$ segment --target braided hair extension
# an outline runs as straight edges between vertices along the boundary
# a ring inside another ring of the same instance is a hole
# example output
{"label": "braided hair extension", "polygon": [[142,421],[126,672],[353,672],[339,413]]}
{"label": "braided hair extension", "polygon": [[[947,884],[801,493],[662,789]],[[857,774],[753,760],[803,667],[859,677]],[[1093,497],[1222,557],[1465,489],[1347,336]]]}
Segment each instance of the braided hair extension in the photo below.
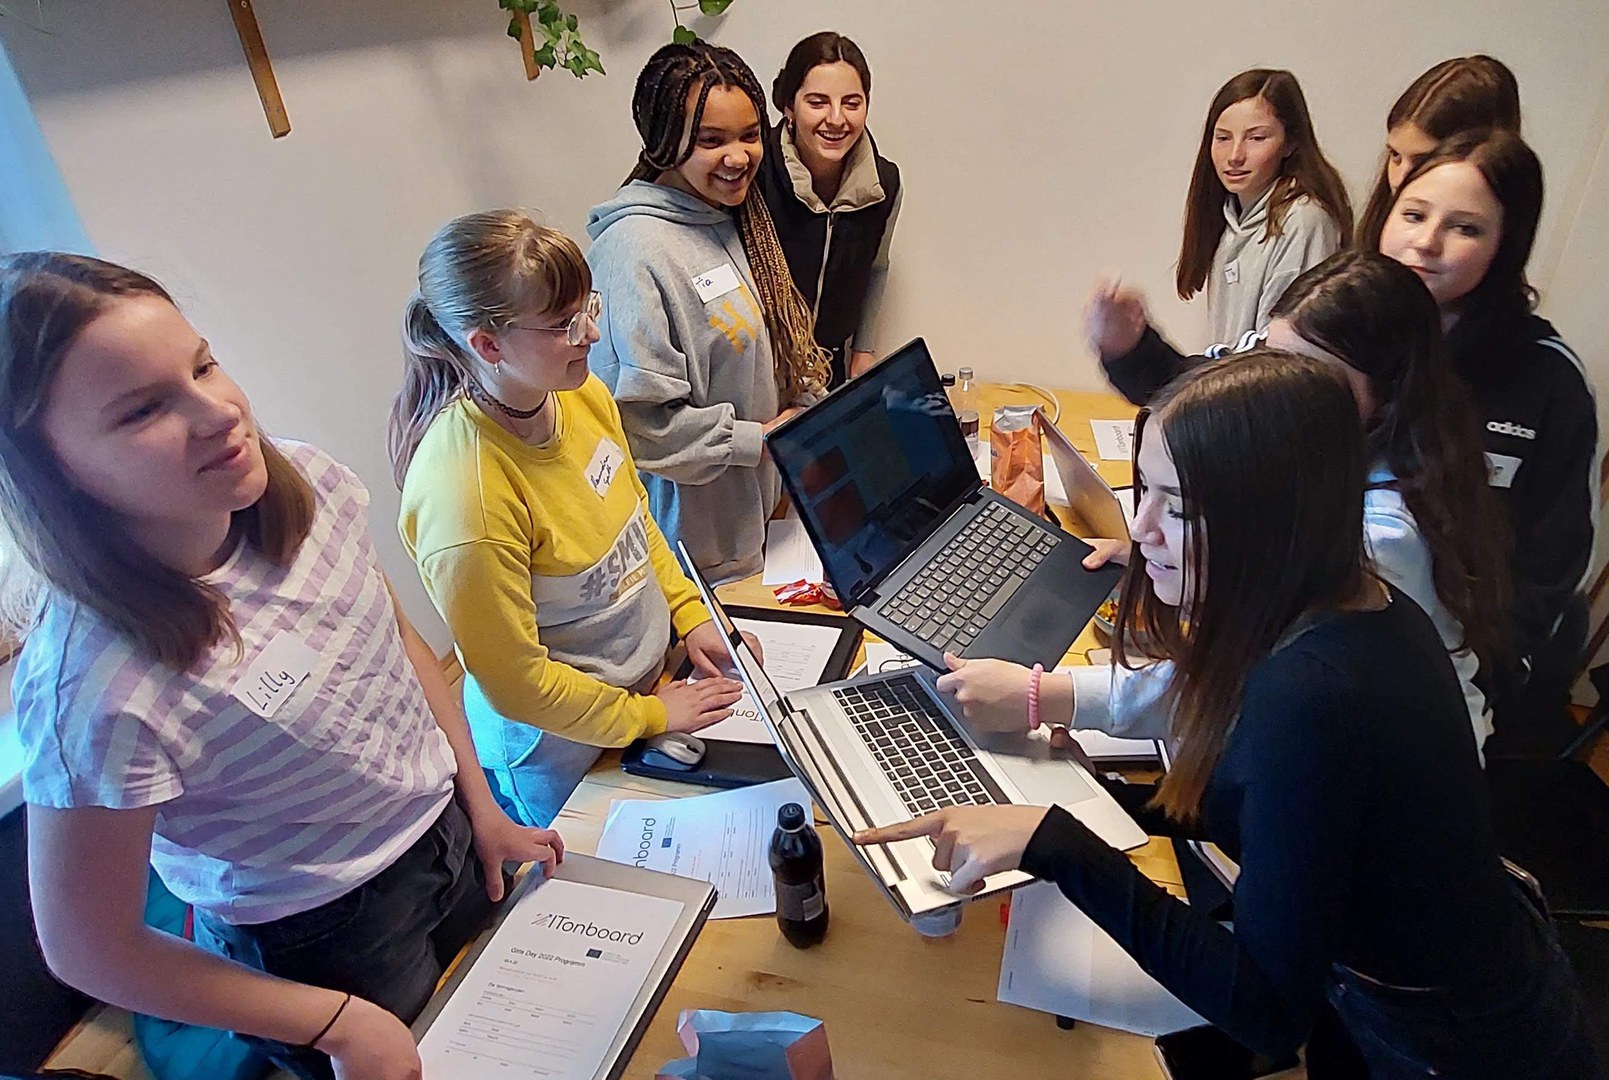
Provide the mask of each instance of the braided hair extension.
{"label": "braided hair extension", "polygon": [[[717,86],[735,87],[750,99],[762,126],[768,118],[764,91],[750,67],[731,49],[699,41],[689,44],[669,44],[656,51],[638,77],[632,100],[633,118],[644,146],[627,180],[657,181],[663,173],[677,169],[691,157],[696,142],[690,133],[683,146],[683,132],[696,133],[711,89]],[[793,281],[773,223],[756,183],[736,210],[740,239],[752,272],[775,357],[775,380],[784,405],[824,390],[830,374],[828,353],[815,342],[813,313]],[[691,123],[685,123],[688,98],[696,85],[699,91],[691,106]]]}

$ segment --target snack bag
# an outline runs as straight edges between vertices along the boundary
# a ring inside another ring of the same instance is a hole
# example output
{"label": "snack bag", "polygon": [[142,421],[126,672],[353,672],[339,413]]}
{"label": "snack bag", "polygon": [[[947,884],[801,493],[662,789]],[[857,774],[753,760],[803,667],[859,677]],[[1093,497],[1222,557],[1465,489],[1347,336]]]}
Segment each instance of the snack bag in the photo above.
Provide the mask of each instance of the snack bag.
{"label": "snack bag", "polygon": [[990,431],[992,457],[991,488],[1036,515],[1043,516],[1046,508],[1044,489],[1044,462],[1040,433],[1035,420],[1038,409],[1036,405],[1008,405],[996,409]]}

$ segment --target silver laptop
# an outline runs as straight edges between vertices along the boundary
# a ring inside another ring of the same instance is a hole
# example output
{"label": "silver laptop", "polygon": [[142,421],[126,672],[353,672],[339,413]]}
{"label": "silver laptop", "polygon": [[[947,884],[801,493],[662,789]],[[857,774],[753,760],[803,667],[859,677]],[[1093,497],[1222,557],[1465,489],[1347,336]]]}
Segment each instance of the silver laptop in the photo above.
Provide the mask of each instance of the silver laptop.
{"label": "silver laptop", "polygon": [[[937,673],[922,667],[854,678],[782,694],[778,691],[697,569],[691,573],[702,597],[722,631],[737,674],[760,707],[761,717],[784,759],[846,839],[856,830],[898,823],[945,806],[975,804],[1061,805],[1115,849],[1126,850],[1143,845],[1148,837],[1110,795],[1079,765],[1051,751],[1045,735],[982,735],[958,721],[960,708],[935,688]],[[933,844],[925,838],[863,848],[849,847],[905,919],[996,893],[1031,880],[1028,874],[1013,871],[988,877],[981,892],[964,898],[948,891],[949,875],[932,868]],[[693,564],[683,547],[684,564]]]}
{"label": "silver laptop", "polygon": [[1050,451],[1053,465],[1062,483],[1068,505],[1089,531],[1087,536],[1121,540],[1129,536],[1128,516],[1118,494],[1041,409],[1038,418],[1039,426]]}

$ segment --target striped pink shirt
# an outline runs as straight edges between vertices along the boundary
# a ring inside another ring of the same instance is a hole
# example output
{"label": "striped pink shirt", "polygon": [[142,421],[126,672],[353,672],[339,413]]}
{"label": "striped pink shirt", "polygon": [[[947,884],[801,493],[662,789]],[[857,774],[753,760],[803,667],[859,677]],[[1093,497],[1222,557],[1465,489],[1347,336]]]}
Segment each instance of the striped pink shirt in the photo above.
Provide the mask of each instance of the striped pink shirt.
{"label": "striped pink shirt", "polygon": [[[225,594],[245,646],[242,660],[228,643],[217,644],[191,671],[178,672],[144,655],[89,611],[69,601],[51,601],[19,658],[12,689],[25,752],[24,795],[40,807],[159,807],[151,862],[178,897],[232,923],[260,923],[304,911],[336,898],[382,871],[427,830],[452,796],[455,762],[407,658],[367,527],[369,492],[351,471],[310,445],[282,442],[282,449],[313,484],[317,506],[311,533],[289,568],[278,568],[245,545],[206,580]],[[253,664],[272,643],[278,656],[304,657],[303,680],[271,709],[259,701],[256,712],[237,697]]]}

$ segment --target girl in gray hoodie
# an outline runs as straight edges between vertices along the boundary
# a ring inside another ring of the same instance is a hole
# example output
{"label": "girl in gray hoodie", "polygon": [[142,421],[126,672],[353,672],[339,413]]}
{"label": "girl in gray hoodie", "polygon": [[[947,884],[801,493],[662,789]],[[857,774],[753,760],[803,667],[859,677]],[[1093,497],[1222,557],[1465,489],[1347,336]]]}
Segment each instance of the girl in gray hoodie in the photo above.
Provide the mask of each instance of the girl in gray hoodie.
{"label": "girl in gray hoodie", "polygon": [[1254,69],[1235,76],[1217,92],[1208,113],[1187,198],[1183,238],[1177,271],[1177,294],[1185,301],[1206,290],[1211,342],[1235,342],[1246,333],[1266,328],[1272,307],[1296,277],[1351,242],[1352,212],[1343,181],[1321,152],[1303,94],[1295,76],[1284,70]]}
{"label": "girl in gray hoodie", "polygon": [[696,566],[717,583],[745,577],[762,569],[765,525],[780,500],[780,480],[763,451],[763,434],[813,400],[827,382],[826,353],[815,343],[812,314],[794,284],[766,207],[754,183],[764,151],[765,96],[750,68],[731,50],[698,42],[664,46],[653,55],[637,80],[632,113],[644,145],[637,165],[614,198],[592,209],[587,230],[594,243],[586,256],[602,301],[601,339],[590,354],[590,367],[613,393],[657,523],[671,543],[684,542]]}

